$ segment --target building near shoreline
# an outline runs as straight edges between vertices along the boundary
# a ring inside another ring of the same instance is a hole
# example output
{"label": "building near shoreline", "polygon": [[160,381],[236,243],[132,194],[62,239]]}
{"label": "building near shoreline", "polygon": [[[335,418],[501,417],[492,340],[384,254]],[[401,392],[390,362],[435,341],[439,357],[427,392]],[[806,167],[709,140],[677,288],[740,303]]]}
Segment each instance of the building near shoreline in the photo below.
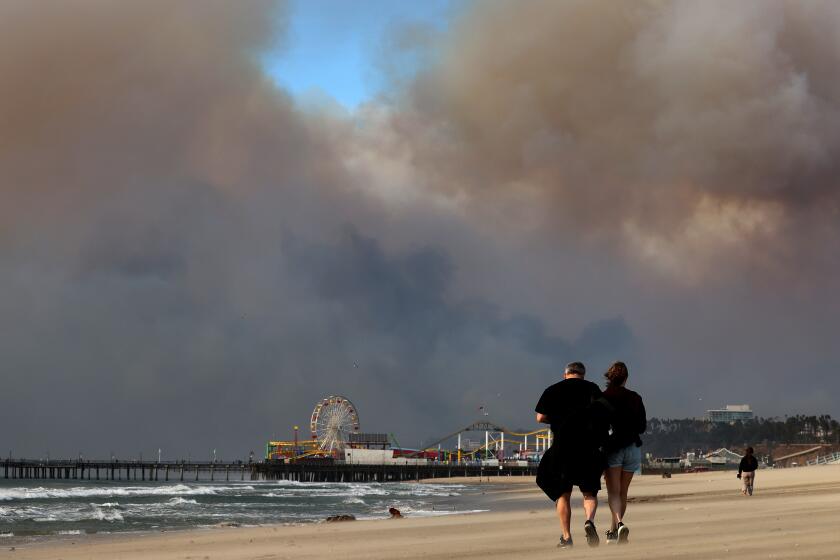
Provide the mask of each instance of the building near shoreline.
{"label": "building near shoreline", "polygon": [[738,421],[746,421],[754,419],[754,414],[749,404],[740,404],[738,405],[726,405],[724,409],[712,409],[706,411],[706,421],[717,423],[730,423]]}

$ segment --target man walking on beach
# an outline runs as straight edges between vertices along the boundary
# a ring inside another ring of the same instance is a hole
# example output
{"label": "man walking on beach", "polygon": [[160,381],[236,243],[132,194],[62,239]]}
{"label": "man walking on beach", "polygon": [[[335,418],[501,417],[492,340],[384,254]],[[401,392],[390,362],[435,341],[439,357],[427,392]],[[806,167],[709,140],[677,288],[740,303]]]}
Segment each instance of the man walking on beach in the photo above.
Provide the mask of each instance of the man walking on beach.
{"label": "man walking on beach", "polygon": [[597,384],[585,380],[585,366],[579,362],[572,362],[566,366],[563,380],[547,388],[543,393],[535,409],[537,422],[550,424],[554,439],[551,448],[544,454],[538,469],[537,484],[556,504],[556,510],[561,524],[562,534],[558,547],[567,549],[573,545],[570,529],[571,521],[570,498],[573,486],[578,486],[583,495],[583,504],[586,517],[584,528],[587,544],[598,547],[599,539],[594,523],[597,506],[597,494],[601,487],[600,481],[605,465],[603,452],[600,448],[607,438],[609,428],[608,409]]}

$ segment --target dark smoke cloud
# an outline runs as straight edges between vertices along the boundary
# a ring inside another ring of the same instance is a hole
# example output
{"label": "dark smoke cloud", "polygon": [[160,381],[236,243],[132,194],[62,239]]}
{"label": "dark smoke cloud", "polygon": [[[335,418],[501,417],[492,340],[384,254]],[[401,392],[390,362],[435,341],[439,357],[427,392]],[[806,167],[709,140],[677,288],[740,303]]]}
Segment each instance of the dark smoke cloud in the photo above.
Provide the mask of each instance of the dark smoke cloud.
{"label": "dark smoke cloud", "polygon": [[[547,333],[538,317],[508,316],[490,302],[449,293],[458,267],[435,235],[406,245],[417,231],[448,221],[418,202],[402,213],[424,214],[390,251],[347,224],[377,220],[387,209],[364,186],[366,174],[344,163],[345,152],[386,159],[364,143],[353,149],[348,125],[327,114],[301,113],[286,95],[268,83],[256,63],[258,51],[274,39],[270,22],[282,20],[281,7],[268,3],[148,3],[119,7],[105,1],[49,4],[5,3],[0,61],[2,82],[3,254],[3,443],[20,453],[150,453],[159,445],[172,454],[202,455],[214,447],[239,456],[307,420],[312,403],[329,393],[345,392],[358,402],[367,429],[389,430],[415,441],[472,420],[480,405],[503,390],[506,398],[492,404],[499,417],[518,422],[529,417],[536,390],[550,381],[575,347]],[[366,227],[378,236],[402,226],[382,224]],[[512,379],[526,377],[534,391],[517,391]],[[603,329],[628,329],[620,320]],[[593,356],[609,348],[585,346]]]}
{"label": "dark smoke cloud", "polygon": [[519,238],[505,255],[517,272],[526,266],[531,278],[525,291],[519,274],[497,271],[516,290],[483,286],[493,299],[535,310],[558,330],[601,308],[628,318],[645,349],[636,365],[645,377],[637,381],[657,402],[658,415],[684,415],[736,400],[750,402],[765,416],[814,407],[836,411],[836,406],[810,386],[837,388],[825,373],[838,367],[830,339],[837,337],[835,285],[840,277],[838,253],[830,249],[840,241],[840,192],[836,179],[840,82],[831,68],[837,65],[840,49],[828,29],[840,21],[838,6],[830,2],[644,2],[622,3],[574,1],[483,2],[462,13],[440,45],[437,61],[400,92],[400,109],[392,113],[389,125],[407,140],[415,182],[457,201],[460,211],[491,236]]}
{"label": "dark smoke cloud", "polygon": [[752,402],[763,415],[834,411],[836,317],[838,198],[833,176],[839,87],[833,73],[839,50],[830,39],[838,13],[833,3],[716,3],[484,2],[464,8],[447,34],[416,29],[389,44],[424,68],[415,78],[382,60],[393,87],[353,116],[316,104],[303,108],[265,79],[257,60],[267,45],[283,42],[284,5],[271,2],[148,2],[128,4],[90,2],[4,2],[0,8],[0,366],[0,444],[27,455],[146,453],[240,456],[306,422],[316,399],[339,392],[356,401],[364,430],[393,432],[407,446],[472,422],[483,404],[504,425],[531,426],[534,401],[569,360],[585,359],[594,379],[615,358],[629,361],[632,380],[655,414],[686,416],[726,402]]}

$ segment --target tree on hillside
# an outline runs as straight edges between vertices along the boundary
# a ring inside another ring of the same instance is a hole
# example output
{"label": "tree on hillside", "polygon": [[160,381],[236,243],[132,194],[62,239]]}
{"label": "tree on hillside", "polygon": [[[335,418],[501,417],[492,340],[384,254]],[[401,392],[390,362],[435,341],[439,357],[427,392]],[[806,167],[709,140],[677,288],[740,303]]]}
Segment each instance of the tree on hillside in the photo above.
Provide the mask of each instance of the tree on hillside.
{"label": "tree on hillside", "polygon": [[840,424],[828,414],[816,416],[796,415],[787,417],[783,420],[776,418],[758,418],[742,422],[722,423],[714,423],[699,419],[667,419],[651,418],[648,423],[648,430],[643,436],[645,452],[658,456],[675,456],[683,453],[701,450],[705,451],[724,447],[736,449],[763,442],[772,445],[805,443],[840,444]]}

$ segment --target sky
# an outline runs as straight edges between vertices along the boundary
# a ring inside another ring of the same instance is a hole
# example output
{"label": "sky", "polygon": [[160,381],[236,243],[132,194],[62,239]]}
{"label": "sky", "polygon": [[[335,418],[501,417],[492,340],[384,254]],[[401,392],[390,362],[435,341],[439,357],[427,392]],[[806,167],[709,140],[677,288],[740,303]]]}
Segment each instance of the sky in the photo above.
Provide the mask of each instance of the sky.
{"label": "sky", "polygon": [[263,63],[266,73],[281,87],[300,98],[328,96],[350,111],[375,97],[383,85],[377,71],[381,50],[387,48],[388,38],[403,26],[425,26],[433,30],[445,30],[449,18],[461,3],[456,0],[433,0],[421,2],[396,2],[385,0],[368,0],[361,2],[338,0],[293,0],[289,5],[287,14],[288,26],[283,42],[268,49],[263,56]]}
{"label": "sky", "polygon": [[292,438],[295,424],[304,427],[317,400],[341,394],[355,402],[363,431],[393,433],[403,446],[421,445],[484,416],[513,430],[535,427],[533,409],[543,389],[558,380],[566,362],[583,360],[595,382],[615,359],[629,363],[629,386],[641,394],[651,417],[700,417],[707,408],[748,402],[760,417],[840,412],[833,396],[840,392],[836,287],[840,282],[840,191],[836,183],[840,132],[840,43],[835,41],[840,5],[831,1],[657,2],[624,3],[560,0],[417,3],[309,3],[152,0],[127,4],[90,0],[49,4],[14,0],[0,5],[0,448],[18,456],[154,456],[243,458],[272,438]]}

